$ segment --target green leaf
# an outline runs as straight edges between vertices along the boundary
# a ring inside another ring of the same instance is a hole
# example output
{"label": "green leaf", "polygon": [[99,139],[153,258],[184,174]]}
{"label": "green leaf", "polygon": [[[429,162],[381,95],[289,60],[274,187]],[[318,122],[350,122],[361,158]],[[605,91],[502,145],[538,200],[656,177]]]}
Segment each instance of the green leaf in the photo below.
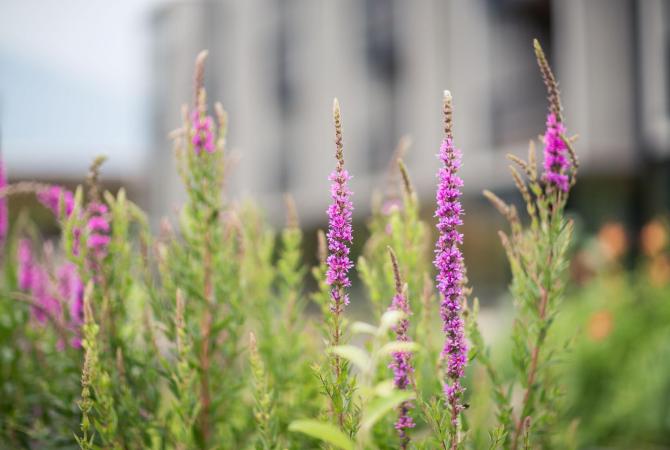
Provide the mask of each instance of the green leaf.
{"label": "green leaf", "polygon": [[333,353],[346,359],[358,367],[363,371],[368,371],[371,363],[370,358],[367,353],[363,350],[357,347],[349,345],[344,345],[342,346],[335,346],[330,348],[329,352]]}
{"label": "green leaf", "polygon": [[374,392],[379,396],[385,397],[391,395],[394,391],[395,388],[394,379],[388,379],[380,382],[374,387]]}
{"label": "green leaf", "polygon": [[302,433],[321,440],[337,447],[343,450],[353,450],[354,444],[351,439],[334,425],[314,420],[298,420],[292,422],[289,426],[289,431],[298,432]]}
{"label": "green leaf", "polygon": [[376,326],[363,322],[354,322],[351,326],[351,332],[354,334],[366,334],[375,335],[378,330]]}
{"label": "green leaf", "polygon": [[361,422],[361,428],[365,430],[369,430],[388,412],[405,401],[412,400],[415,396],[414,392],[410,391],[396,391],[386,397],[379,397],[370,402],[369,406],[366,409],[365,414]]}
{"label": "green leaf", "polygon": [[380,333],[383,333],[398,323],[405,315],[402,311],[396,310],[389,310],[383,314],[380,321],[381,323],[380,330],[379,328]]}

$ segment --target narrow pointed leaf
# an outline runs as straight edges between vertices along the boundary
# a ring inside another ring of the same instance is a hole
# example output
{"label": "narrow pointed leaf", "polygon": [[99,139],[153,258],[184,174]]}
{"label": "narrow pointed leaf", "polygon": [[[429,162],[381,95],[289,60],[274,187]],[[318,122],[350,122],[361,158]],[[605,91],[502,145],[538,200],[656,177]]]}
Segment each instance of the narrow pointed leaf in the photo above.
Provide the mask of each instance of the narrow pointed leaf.
{"label": "narrow pointed leaf", "polygon": [[289,426],[289,431],[299,432],[321,440],[343,450],[353,450],[354,444],[349,437],[336,427],[334,425],[314,420],[300,420],[292,422]]}

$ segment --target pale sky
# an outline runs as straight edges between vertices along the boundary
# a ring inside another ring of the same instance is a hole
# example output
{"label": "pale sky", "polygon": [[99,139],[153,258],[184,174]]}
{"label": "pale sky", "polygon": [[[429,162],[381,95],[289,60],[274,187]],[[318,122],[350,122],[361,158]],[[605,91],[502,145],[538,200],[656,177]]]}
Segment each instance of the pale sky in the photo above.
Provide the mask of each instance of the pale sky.
{"label": "pale sky", "polygon": [[22,176],[53,174],[62,175],[79,175],[94,155],[105,153],[111,158],[106,170],[131,175],[140,172],[150,145],[148,76],[150,72],[151,44],[150,18],[152,10],[166,0],[1,0],[0,5],[0,121],[3,156],[10,171]]}

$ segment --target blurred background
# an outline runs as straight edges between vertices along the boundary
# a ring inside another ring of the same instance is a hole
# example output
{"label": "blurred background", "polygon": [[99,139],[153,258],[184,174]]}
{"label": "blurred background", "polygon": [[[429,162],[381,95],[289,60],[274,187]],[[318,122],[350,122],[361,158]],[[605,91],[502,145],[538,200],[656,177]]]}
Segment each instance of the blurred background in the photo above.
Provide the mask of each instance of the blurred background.
{"label": "blurred background", "polygon": [[282,192],[295,195],[304,227],[323,227],[328,196],[326,178],[333,164],[331,98],[339,97],[343,111],[347,163],[353,175],[357,218],[363,220],[369,213],[373,189],[384,189],[393,153],[404,135],[412,140],[404,156],[429,218],[440,137],[442,91],[449,88],[454,95],[456,143],[463,149],[466,198],[466,253],[472,278],[486,302],[506,287],[504,264],[492,264],[492,255],[502,259],[494,230],[503,224],[481,196],[482,189],[491,188],[510,201],[514,199],[505,153],[525,154],[529,139],[542,132],[546,107],[545,94],[532,51],[532,38],[540,39],[560,79],[569,133],[579,133],[578,152],[584,167],[571,206],[584,228],[594,232],[603,221],[620,221],[634,237],[646,221],[670,204],[670,4],[663,0],[475,0],[465,1],[317,0],[173,1],[5,0],[0,3],[0,123],[2,152],[12,180],[37,179],[72,185],[80,183],[93,156],[103,153],[110,157],[102,173],[109,187],[125,185],[135,200],[150,211],[154,220],[173,213],[182,193],[175,174],[168,133],[180,124],[180,106],[191,101],[193,60],[200,49],[210,49],[205,83],[211,100],[221,100],[230,114],[229,149],[238,156],[228,184],[233,196],[256,198],[276,224],[283,220]]}
{"label": "blurred background", "polygon": [[[481,195],[482,189],[496,190],[506,201],[518,201],[507,171],[506,152],[524,156],[530,139],[543,132],[546,109],[545,92],[532,50],[532,38],[539,38],[561,83],[567,130],[580,136],[576,147],[583,166],[568,208],[577,222],[578,237],[571,269],[573,281],[565,316],[557,329],[567,337],[582,329],[587,337],[577,348],[566,375],[572,381],[571,406],[584,423],[581,439],[591,444],[628,443],[621,448],[670,448],[670,338],[670,267],[667,213],[670,207],[670,0],[245,0],[195,1],[139,0],[3,0],[0,5],[0,144],[11,181],[34,179],[73,186],[81,182],[94,155],[108,155],[102,179],[111,190],[126,185],[131,197],[150,212],[153,223],[174,212],[183,194],[174,167],[169,132],[180,125],[180,106],[192,100],[192,64],[200,49],[209,49],[206,84],[210,100],[221,100],[230,115],[228,146],[237,162],[228,182],[231,198],[256,198],[276,226],[284,221],[282,194],[289,191],[296,199],[302,223],[310,233],[325,225],[329,173],[333,166],[332,98],[338,97],[342,107],[347,165],[354,178],[358,246],[362,245],[374,190],[387,189],[393,154],[401,146],[427,220],[431,220],[441,125],[442,90],[450,89],[455,99],[455,142],[463,149],[465,189],[465,253],[470,279],[485,308],[486,331],[500,325],[509,275],[495,231],[506,226]],[[12,199],[12,208],[30,207],[30,198]]]}

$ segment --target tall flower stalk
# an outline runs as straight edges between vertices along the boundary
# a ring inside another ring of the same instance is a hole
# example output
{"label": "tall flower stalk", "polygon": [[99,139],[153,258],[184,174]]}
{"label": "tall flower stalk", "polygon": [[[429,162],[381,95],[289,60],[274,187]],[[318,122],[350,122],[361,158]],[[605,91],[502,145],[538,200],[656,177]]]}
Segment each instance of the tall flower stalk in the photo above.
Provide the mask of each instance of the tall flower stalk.
{"label": "tall flower stalk", "polygon": [[437,229],[439,234],[436,244],[434,264],[437,269],[437,287],[441,297],[440,311],[445,339],[442,356],[446,361],[446,379],[444,385],[444,393],[451,417],[451,446],[454,450],[459,444],[458,431],[460,414],[464,408],[462,398],[464,390],[462,380],[467,359],[467,347],[464,336],[464,323],[461,314],[463,299],[463,257],[459,247],[462,242],[462,234],[457,230],[462,223],[461,216],[463,212],[460,201],[463,180],[457,174],[461,164],[461,152],[453,146],[452,119],[452,98],[449,91],[445,91],[443,102],[445,136],[441,146],[439,155],[442,165],[438,173],[438,186],[436,196],[437,206],[435,215],[438,219]]}
{"label": "tall flower stalk", "polygon": [[[350,246],[353,240],[352,219],[353,206],[350,198],[352,193],[349,189],[347,184],[351,177],[344,167],[344,160],[342,134],[341,117],[339,102],[335,98],[333,106],[333,113],[336,138],[336,167],[329,177],[331,184],[331,197],[332,201],[327,211],[329,219],[329,226],[327,236],[328,251],[327,264],[327,283],[330,287],[331,304],[330,309],[333,315],[334,322],[332,340],[332,345],[339,345],[342,337],[342,315],[345,308],[349,303],[349,296],[345,291],[351,284],[348,273],[353,266],[350,256]],[[336,375],[340,376],[340,369],[339,358],[336,358]]]}
{"label": "tall flower stalk", "polygon": [[[407,288],[402,281],[398,261],[394,251],[389,247],[389,255],[393,269],[395,285],[395,292],[389,311],[401,311],[404,315],[393,328],[398,342],[410,342],[411,338],[408,333],[410,322],[409,318],[411,311],[407,295]],[[399,390],[406,390],[411,387],[414,370],[412,364],[412,352],[401,350],[392,353],[392,360],[389,366],[393,371],[395,388]],[[413,406],[412,401],[404,401],[398,407],[398,418],[395,425],[400,441],[400,448],[404,450],[408,448],[410,441],[408,431],[416,426],[410,413]]]}
{"label": "tall flower stalk", "polygon": [[329,219],[329,227],[327,235],[329,254],[327,258],[327,282],[331,289],[331,304],[330,308],[335,318],[335,325],[333,339],[333,345],[339,345],[341,337],[341,316],[345,308],[349,303],[349,297],[345,290],[351,285],[348,274],[353,265],[349,256],[350,252],[350,246],[353,240],[352,227],[352,216],[353,206],[350,198],[352,193],[349,189],[347,184],[351,177],[344,167],[344,161],[340,107],[336,98],[333,105],[333,113],[336,137],[336,156],[337,164],[336,168],[329,177],[331,184],[331,197],[332,201],[327,211]]}
{"label": "tall flower stalk", "polygon": [[570,165],[568,158],[567,146],[562,137],[565,133],[565,126],[560,122],[555,113],[551,112],[547,115],[546,126],[546,131],[544,135],[544,177],[547,185],[553,189],[557,189],[564,194],[569,190],[569,179],[567,173],[569,171]]}
{"label": "tall flower stalk", "polygon": [[547,90],[548,110],[545,133],[543,137],[544,149],[544,179],[549,189],[558,190],[561,197],[566,197],[570,187],[574,184],[578,160],[569,140],[565,136],[566,128],[563,122],[562,108],[558,84],[544,53],[538,41],[534,39],[534,48],[537,62],[542,75],[545,86]]}
{"label": "tall flower stalk", "polygon": [[507,157],[517,165],[510,167],[513,179],[525,203],[530,222],[528,227],[524,227],[515,207],[507,204],[492,193],[485,190],[485,195],[510,223],[511,233],[499,233],[512,270],[512,281],[510,287],[517,311],[513,326],[512,338],[514,346],[512,357],[516,379],[523,392],[520,404],[516,408],[492,370],[488,369],[495,387],[494,397],[498,406],[499,429],[504,430],[504,447],[515,450],[521,447],[528,448],[525,442],[534,447],[546,448],[551,440],[560,438],[557,433],[550,433],[557,420],[561,388],[557,383],[552,368],[560,354],[558,348],[552,348],[548,340],[551,325],[558,311],[566,279],[567,254],[573,231],[572,221],[565,219],[564,210],[570,187],[575,183],[578,161],[570,140],[566,137],[558,85],[539,43],[534,41],[535,53],[548,93],[549,109],[544,137],[544,170],[542,174],[537,173],[535,149],[531,143],[527,162],[512,154]]}
{"label": "tall flower stalk", "polygon": [[[212,231],[209,227],[205,227],[202,231],[203,281],[203,296],[206,303],[206,307],[201,322],[201,338],[199,360],[201,368],[200,385],[200,430],[203,436],[203,440],[206,444],[211,437],[212,419],[212,400],[210,376],[213,319],[212,308],[214,301]],[[208,51],[203,51],[196,58],[194,82],[194,108],[191,114],[191,144],[196,158],[202,157],[202,151],[209,153],[215,152],[212,118],[207,115],[207,99],[204,84],[204,66]],[[215,217],[221,212],[215,207],[211,215]],[[196,182],[207,183],[206,176]]]}

